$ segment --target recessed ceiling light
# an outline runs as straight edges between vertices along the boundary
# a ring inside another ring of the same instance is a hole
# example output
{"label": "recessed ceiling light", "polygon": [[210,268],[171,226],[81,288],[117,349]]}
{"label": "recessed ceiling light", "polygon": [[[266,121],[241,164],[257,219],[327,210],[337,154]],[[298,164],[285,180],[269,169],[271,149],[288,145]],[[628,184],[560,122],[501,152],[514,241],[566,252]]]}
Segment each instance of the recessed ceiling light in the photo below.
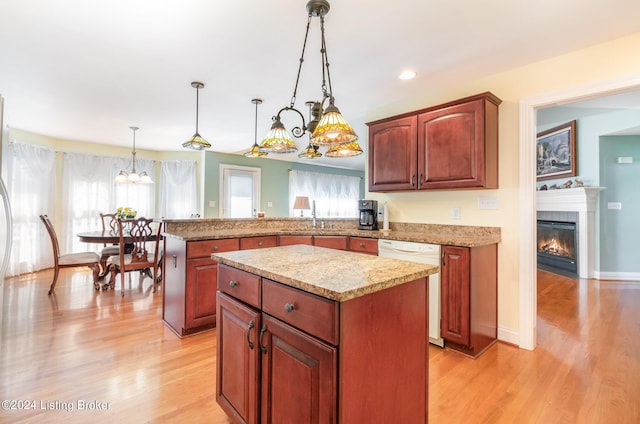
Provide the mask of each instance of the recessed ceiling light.
{"label": "recessed ceiling light", "polygon": [[400,79],[403,80],[408,80],[412,79],[416,76],[416,72],[412,70],[404,70],[399,76]]}

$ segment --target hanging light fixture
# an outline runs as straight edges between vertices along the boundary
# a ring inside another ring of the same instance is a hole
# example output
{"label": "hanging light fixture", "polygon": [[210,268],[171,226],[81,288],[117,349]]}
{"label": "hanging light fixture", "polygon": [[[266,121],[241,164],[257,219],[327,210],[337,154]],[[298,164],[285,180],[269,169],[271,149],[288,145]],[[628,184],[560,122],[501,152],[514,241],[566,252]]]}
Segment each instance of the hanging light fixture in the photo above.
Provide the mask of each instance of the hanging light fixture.
{"label": "hanging light fixture", "polygon": [[350,157],[359,155],[363,153],[362,149],[356,141],[353,142],[331,145],[326,152],[325,156],[333,158],[346,157]]}
{"label": "hanging light fixture", "polygon": [[265,151],[261,151],[259,146],[257,143],[257,132],[258,110],[258,105],[262,103],[262,99],[252,99],[251,102],[255,104],[254,139],[254,143],[250,150],[244,153],[244,157],[263,157],[269,154]]}
{"label": "hanging light fixture", "polygon": [[[319,121],[319,117],[321,112],[321,106],[319,102],[308,101],[304,104],[309,107],[309,117],[310,121],[308,126],[309,132],[309,144],[302,152],[298,154],[298,157],[304,159],[314,159],[323,156],[318,150],[319,146],[311,143],[311,134],[317,125]],[[313,116],[315,119],[311,119]]]}
{"label": "hanging light fixture", "polygon": [[132,162],[132,169],[130,173],[128,173],[123,170],[121,170],[115,179],[115,183],[143,183],[148,184],[153,182],[145,170],[139,174],[136,171],[136,160],[135,137],[135,132],[140,128],[132,126],[130,128],[133,132],[133,139]]}
{"label": "hanging light fixture", "polygon": [[[300,138],[307,130],[311,135],[310,146],[321,146],[355,142],[359,138],[335,105],[335,100],[332,89],[325,37],[324,18],[330,8],[329,2],[325,0],[310,0],[306,6],[308,14],[307,26],[294,89],[290,104],[282,108],[273,119],[273,124],[271,130],[260,146],[260,150],[281,153],[286,153],[297,150],[290,134],[285,128],[281,121],[281,114],[285,111],[294,111],[299,115],[303,125],[294,127],[291,132],[295,138]],[[318,114],[321,118],[313,128],[306,125],[304,115],[295,108],[296,97],[311,21],[313,17],[319,17],[320,21],[321,40],[322,86],[322,101],[318,103]],[[328,100],[329,104],[323,115],[323,104]],[[305,153],[309,151],[307,146]]]}
{"label": "hanging light fixture", "polygon": [[186,148],[190,148],[196,150],[202,150],[210,148],[211,144],[202,137],[200,135],[198,131],[199,101],[199,90],[204,87],[204,83],[196,81],[190,83],[192,87],[196,88],[196,130],[194,135],[188,140],[181,145]]}

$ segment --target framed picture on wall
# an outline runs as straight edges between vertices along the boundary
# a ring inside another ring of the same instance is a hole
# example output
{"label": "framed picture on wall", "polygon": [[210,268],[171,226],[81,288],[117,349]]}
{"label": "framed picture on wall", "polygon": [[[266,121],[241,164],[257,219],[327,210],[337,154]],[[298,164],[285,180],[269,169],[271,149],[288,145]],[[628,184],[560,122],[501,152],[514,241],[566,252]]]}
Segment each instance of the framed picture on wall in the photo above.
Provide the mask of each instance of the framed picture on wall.
{"label": "framed picture on wall", "polygon": [[537,162],[536,173],[537,181],[569,177],[576,176],[577,168],[576,143],[576,122],[575,120],[544,131],[537,134]]}

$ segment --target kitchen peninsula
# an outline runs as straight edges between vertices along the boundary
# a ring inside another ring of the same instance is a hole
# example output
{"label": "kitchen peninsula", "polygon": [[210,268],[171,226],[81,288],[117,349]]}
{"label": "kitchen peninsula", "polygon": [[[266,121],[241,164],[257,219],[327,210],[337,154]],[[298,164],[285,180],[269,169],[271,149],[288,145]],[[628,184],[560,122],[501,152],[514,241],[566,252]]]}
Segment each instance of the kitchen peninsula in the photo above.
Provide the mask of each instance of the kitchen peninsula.
{"label": "kitchen peninsula", "polygon": [[216,327],[216,291],[218,275],[218,262],[211,259],[212,253],[300,244],[318,246],[377,255],[378,240],[385,239],[442,245],[441,284],[448,297],[442,301],[443,332],[447,346],[472,357],[477,357],[497,340],[497,246],[500,241],[500,227],[464,226],[390,222],[390,231],[357,230],[357,219],[343,219],[333,218],[318,220],[316,229],[308,218],[248,218],[244,219],[198,219],[164,220],[165,255],[164,259],[163,322],[180,337]]}
{"label": "kitchen peninsula", "polygon": [[263,422],[384,422],[426,423],[428,399],[428,309],[427,277],[439,270],[434,266],[306,245],[294,245],[212,254],[211,258],[219,262],[217,306],[217,401],[234,422],[256,422],[259,416]]}

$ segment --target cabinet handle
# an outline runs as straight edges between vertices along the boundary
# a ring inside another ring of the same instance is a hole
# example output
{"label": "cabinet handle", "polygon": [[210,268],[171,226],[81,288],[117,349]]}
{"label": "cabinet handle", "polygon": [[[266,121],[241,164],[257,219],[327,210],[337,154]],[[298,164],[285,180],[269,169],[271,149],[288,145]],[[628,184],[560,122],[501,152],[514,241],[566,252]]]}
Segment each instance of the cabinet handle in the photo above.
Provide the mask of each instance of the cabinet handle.
{"label": "cabinet handle", "polygon": [[412,174],[411,181],[411,185],[414,186],[415,186],[415,174]]}
{"label": "cabinet handle", "polygon": [[266,324],[263,324],[263,325],[260,331],[259,338],[259,342],[260,348],[262,353],[265,354],[267,353],[267,348],[264,346],[262,341],[264,333],[265,333],[267,329]]}
{"label": "cabinet handle", "polygon": [[292,312],[294,309],[294,304],[288,303],[286,303],[284,307],[285,311],[288,312]]}
{"label": "cabinet handle", "polygon": [[238,286],[238,282],[235,280],[230,280],[229,282],[229,286],[232,288],[234,288]]}
{"label": "cabinet handle", "polygon": [[173,261],[173,264],[174,268],[177,268],[177,255],[173,255],[172,257]]}
{"label": "cabinet handle", "polygon": [[218,251],[219,249],[219,245],[218,247],[217,245],[213,247],[214,252],[215,251]]}
{"label": "cabinet handle", "polygon": [[444,252],[443,251],[441,255],[442,259],[441,257],[442,266],[446,266],[446,257]]}
{"label": "cabinet handle", "polygon": [[418,188],[420,188],[421,184],[421,183],[423,180],[423,173],[420,173],[420,176],[418,182]]}
{"label": "cabinet handle", "polygon": [[255,325],[253,320],[248,324],[247,335],[247,339],[248,345],[251,350],[253,350],[254,346],[254,344],[250,339],[250,334],[252,327],[253,329]]}

